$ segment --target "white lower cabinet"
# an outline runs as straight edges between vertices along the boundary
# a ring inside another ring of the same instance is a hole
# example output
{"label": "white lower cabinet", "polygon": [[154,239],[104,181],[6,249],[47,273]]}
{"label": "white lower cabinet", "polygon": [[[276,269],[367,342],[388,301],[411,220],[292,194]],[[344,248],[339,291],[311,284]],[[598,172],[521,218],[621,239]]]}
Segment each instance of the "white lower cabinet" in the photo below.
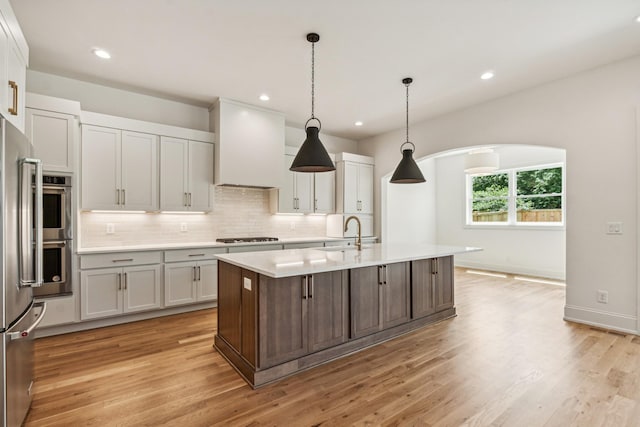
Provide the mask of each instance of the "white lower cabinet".
{"label": "white lower cabinet", "polygon": [[81,320],[100,318],[141,311],[161,308],[161,265],[146,265],[117,268],[106,268],[81,271]]}
{"label": "white lower cabinet", "polygon": [[165,287],[164,302],[165,306],[171,306],[187,304],[212,300],[217,300],[217,260],[205,260],[194,262],[178,262],[165,264],[164,269],[164,279]]}

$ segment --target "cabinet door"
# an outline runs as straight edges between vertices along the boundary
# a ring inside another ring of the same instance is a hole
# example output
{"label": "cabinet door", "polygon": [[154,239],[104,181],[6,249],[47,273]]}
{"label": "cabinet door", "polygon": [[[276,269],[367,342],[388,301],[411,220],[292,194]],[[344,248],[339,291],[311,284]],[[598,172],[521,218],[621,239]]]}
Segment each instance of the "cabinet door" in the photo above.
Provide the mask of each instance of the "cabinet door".
{"label": "cabinet door", "polygon": [[122,269],[118,268],[109,268],[107,269],[101,269],[85,271],[81,271],[81,316],[82,320],[113,316],[123,313],[122,298]]}
{"label": "cabinet door", "polygon": [[384,283],[382,287],[383,291],[383,329],[389,328],[395,326],[408,322],[410,317],[409,280],[409,262],[388,264],[384,266]]}
{"label": "cabinet door", "polygon": [[194,303],[197,301],[196,288],[195,281],[197,272],[195,263],[188,262],[186,263],[179,263],[165,264],[164,269],[164,298],[165,306],[170,306]]}
{"label": "cabinet door", "polygon": [[202,261],[197,263],[197,300],[200,301],[217,300],[218,296],[218,288],[217,284],[218,280],[217,273],[217,260],[212,260],[210,261]]}
{"label": "cabinet door", "polygon": [[27,108],[26,111],[26,124],[25,133],[28,139],[32,142],[33,146],[34,157],[42,160],[44,169],[50,171],[69,172],[73,172],[74,136],[75,118],[71,115]]}
{"label": "cabinet door", "polygon": [[158,180],[157,167],[157,153],[158,137],[154,135],[128,131],[122,131],[121,148],[121,192],[121,203],[126,210],[139,210],[152,211],[158,209],[157,194],[157,184]]}
{"label": "cabinet door", "polygon": [[435,263],[436,270],[435,279],[436,305],[436,311],[441,311],[453,307],[454,303],[454,295],[453,260],[452,256],[436,258]]}
{"label": "cabinet door", "polygon": [[355,213],[359,212],[358,180],[358,165],[354,163],[343,162],[344,171],[343,180],[343,192],[344,204],[343,209],[344,213]]}
{"label": "cabinet door", "polygon": [[149,266],[129,267],[123,269],[124,279],[123,283],[124,297],[124,312],[134,312],[159,308],[161,307],[161,294],[160,265],[153,265]]}
{"label": "cabinet door", "polygon": [[81,189],[81,205],[83,209],[112,210],[121,208],[121,199],[119,191],[121,187],[120,176],[121,178],[120,162],[121,154],[120,149],[121,131],[115,129],[83,125],[82,130],[82,156],[81,166],[82,170]]}
{"label": "cabinet door", "polygon": [[314,189],[315,207],[314,211],[317,213],[335,213],[335,178],[336,174],[333,170],[332,172],[316,173],[314,179]]}
{"label": "cabinet door", "polygon": [[303,213],[311,213],[314,209],[314,177],[312,173],[308,173],[292,172],[295,176],[295,196],[297,200],[297,207],[296,212]]}
{"label": "cabinet door", "polygon": [[372,267],[355,268],[350,270],[350,295],[351,317],[351,338],[357,338],[371,334],[380,330],[382,325],[381,300],[381,271],[380,266],[370,266]]}
{"label": "cabinet door", "polygon": [[306,291],[305,278],[297,276],[274,279],[260,275],[259,280],[259,348],[259,367],[264,368],[288,361],[302,356],[307,353],[307,334]]}
{"label": "cabinet door", "polygon": [[346,342],[348,338],[348,327],[349,323],[348,314],[349,306],[347,271],[335,271],[312,275],[309,285],[308,302],[308,329],[309,351],[314,352]]}
{"label": "cabinet door", "polygon": [[182,139],[166,137],[162,136],[160,142],[160,209],[167,211],[183,211],[187,210],[188,173],[188,141]]}
{"label": "cabinet door", "polygon": [[12,107],[11,111],[3,112],[3,116],[24,134],[25,126],[25,95],[26,73],[26,64],[23,59],[17,44],[16,44],[11,36],[8,40],[7,65],[7,71],[9,83],[9,89],[7,95],[7,103],[9,107]]}
{"label": "cabinet door", "polygon": [[212,194],[213,176],[214,150],[213,144],[194,141],[189,141],[189,209],[196,211],[211,211],[213,204]]}
{"label": "cabinet door", "polygon": [[435,279],[433,273],[433,259],[424,259],[412,261],[411,277],[412,301],[412,318],[416,319],[430,315],[436,312],[435,295]]}
{"label": "cabinet door", "polygon": [[294,156],[285,155],[285,162],[287,169],[285,172],[285,179],[283,184],[278,190],[278,204],[277,213],[295,213],[297,204],[295,198],[296,198],[295,191],[295,185],[296,173],[288,170],[289,165],[293,162]]}
{"label": "cabinet door", "polygon": [[373,166],[366,164],[358,164],[358,188],[359,212],[363,214],[373,214]]}

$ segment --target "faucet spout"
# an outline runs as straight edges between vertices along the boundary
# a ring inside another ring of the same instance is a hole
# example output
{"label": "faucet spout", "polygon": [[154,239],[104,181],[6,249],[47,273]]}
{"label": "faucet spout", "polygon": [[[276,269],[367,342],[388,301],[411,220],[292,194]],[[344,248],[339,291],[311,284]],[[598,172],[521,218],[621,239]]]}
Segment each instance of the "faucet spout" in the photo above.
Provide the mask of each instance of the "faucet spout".
{"label": "faucet spout", "polygon": [[344,231],[346,232],[348,229],[348,225],[350,221],[350,220],[354,219],[356,221],[357,225],[357,234],[356,238],[355,245],[358,251],[362,251],[361,229],[361,224],[360,219],[356,216],[350,216],[346,219],[345,224]]}

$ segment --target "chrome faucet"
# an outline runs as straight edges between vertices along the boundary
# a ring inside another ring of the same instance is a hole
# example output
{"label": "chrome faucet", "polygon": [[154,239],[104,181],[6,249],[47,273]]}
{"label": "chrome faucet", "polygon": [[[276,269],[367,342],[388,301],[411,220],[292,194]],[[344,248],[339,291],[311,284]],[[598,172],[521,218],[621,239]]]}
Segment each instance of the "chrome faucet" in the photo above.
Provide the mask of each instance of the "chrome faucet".
{"label": "chrome faucet", "polygon": [[346,219],[345,224],[344,231],[345,233],[348,229],[348,225],[350,220],[353,219],[356,221],[357,225],[357,234],[356,238],[355,245],[358,251],[362,251],[361,234],[361,223],[358,217],[356,216],[350,216]]}

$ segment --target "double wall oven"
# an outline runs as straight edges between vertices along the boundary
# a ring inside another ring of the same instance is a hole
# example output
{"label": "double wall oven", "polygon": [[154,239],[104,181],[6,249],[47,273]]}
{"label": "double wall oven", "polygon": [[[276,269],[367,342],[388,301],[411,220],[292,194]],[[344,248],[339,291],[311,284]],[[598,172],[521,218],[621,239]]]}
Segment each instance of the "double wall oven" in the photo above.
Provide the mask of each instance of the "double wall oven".
{"label": "double wall oven", "polygon": [[71,261],[72,257],[72,177],[68,175],[43,175],[42,197],[43,215],[43,258],[42,263],[44,283],[41,287],[34,289],[34,297],[46,297],[68,295],[72,293]]}

